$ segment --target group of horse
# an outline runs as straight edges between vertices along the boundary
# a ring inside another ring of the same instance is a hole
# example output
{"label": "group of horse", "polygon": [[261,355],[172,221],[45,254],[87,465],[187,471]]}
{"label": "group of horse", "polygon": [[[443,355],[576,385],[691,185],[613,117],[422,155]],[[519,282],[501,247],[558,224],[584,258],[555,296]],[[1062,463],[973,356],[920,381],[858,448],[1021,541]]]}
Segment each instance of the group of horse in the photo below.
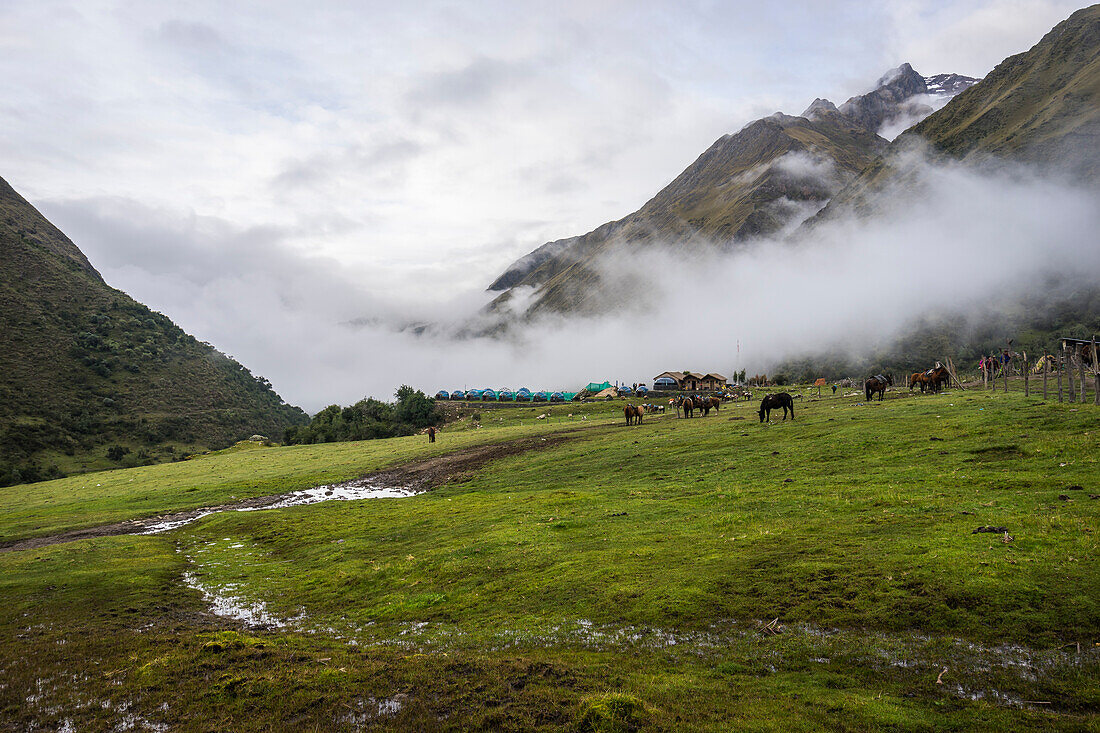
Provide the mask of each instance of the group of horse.
{"label": "group of horse", "polygon": [[951,374],[947,368],[937,363],[937,366],[925,371],[912,374],[909,381],[909,390],[912,391],[915,386],[919,386],[922,393],[927,390],[933,393],[937,393],[945,387],[950,385],[951,379]]}
{"label": "group of horse", "polygon": [[703,397],[699,395],[681,396],[670,399],[670,404],[675,406],[678,415],[682,413],[684,417],[691,418],[695,411],[701,411],[704,416],[708,416],[712,408],[716,413],[719,411],[722,401],[717,397]]}

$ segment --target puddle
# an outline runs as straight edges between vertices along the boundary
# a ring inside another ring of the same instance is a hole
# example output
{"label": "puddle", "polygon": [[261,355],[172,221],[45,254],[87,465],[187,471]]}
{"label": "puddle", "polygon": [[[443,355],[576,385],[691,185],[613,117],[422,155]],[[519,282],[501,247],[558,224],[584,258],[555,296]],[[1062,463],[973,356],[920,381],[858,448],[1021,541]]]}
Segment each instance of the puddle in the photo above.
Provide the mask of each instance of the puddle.
{"label": "puddle", "polygon": [[184,526],[211,515],[229,511],[258,511],[310,505],[330,501],[352,501],[369,499],[404,498],[413,496],[419,493],[407,488],[380,486],[365,480],[358,480],[340,484],[326,485],[294,492],[284,495],[254,499],[241,504],[214,508],[205,508],[139,521],[137,534],[148,535],[164,533]]}

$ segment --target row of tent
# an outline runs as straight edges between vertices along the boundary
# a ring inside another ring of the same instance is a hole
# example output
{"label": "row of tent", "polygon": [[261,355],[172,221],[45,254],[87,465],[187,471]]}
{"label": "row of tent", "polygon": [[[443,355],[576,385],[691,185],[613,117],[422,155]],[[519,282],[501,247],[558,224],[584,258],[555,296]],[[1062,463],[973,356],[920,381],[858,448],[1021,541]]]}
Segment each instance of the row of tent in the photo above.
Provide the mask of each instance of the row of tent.
{"label": "row of tent", "polygon": [[533,392],[525,387],[515,391],[504,389],[499,390],[487,389],[481,390],[475,389],[466,391],[460,390],[449,392],[442,390],[436,393],[435,398],[446,400],[491,401],[542,402],[565,402],[573,400],[578,393],[574,392],[553,392],[541,391]]}
{"label": "row of tent", "polygon": [[541,391],[533,392],[525,387],[514,392],[507,389],[496,390],[490,389],[456,390],[452,392],[441,390],[435,394],[435,399],[448,400],[538,402],[565,402],[586,399],[607,399],[616,397],[633,395],[644,396],[649,390],[643,385],[639,385],[635,391],[626,386],[613,388],[609,383],[593,384],[578,392],[557,392]]}

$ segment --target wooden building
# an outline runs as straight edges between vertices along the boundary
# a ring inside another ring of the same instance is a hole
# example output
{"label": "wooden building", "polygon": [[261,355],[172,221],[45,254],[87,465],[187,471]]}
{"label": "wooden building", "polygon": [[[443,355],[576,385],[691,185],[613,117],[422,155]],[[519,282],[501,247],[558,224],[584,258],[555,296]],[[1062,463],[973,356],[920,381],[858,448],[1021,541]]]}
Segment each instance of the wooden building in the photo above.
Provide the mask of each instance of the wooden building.
{"label": "wooden building", "polygon": [[716,373],[710,373],[706,374],[690,372],[662,372],[653,379],[654,389],[671,388],[673,382],[676,390],[692,392],[699,391],[715,391],[725,389],[728,380],[723,376]]}

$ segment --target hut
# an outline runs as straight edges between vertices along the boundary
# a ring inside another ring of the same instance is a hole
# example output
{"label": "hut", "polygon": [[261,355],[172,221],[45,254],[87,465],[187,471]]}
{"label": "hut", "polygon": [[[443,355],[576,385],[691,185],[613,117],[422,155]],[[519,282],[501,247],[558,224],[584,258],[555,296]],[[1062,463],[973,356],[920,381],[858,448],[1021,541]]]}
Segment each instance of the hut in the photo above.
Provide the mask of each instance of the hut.
{"label": "hut", "polygon": [[674,378],[666,376],[661,376],[654,379],[654,390],[675,390],[679,388],[678,383]]}
{"label": "hut", "polygon": [[726,388],[727,380],[722,374],[710,373],[705,374],[692,372],[665,372],[654,378],[654,384],[657,389],[660,384],[662,389],[668,389],[670,382],[675,384],[674,389],[685,391],[696,391],[719,390]]}
{"label": "hut", "polygon": [[448,392],[444,390],[439,390],[435,395],[435,399],[446,400],[450,398],[450,396]]}

